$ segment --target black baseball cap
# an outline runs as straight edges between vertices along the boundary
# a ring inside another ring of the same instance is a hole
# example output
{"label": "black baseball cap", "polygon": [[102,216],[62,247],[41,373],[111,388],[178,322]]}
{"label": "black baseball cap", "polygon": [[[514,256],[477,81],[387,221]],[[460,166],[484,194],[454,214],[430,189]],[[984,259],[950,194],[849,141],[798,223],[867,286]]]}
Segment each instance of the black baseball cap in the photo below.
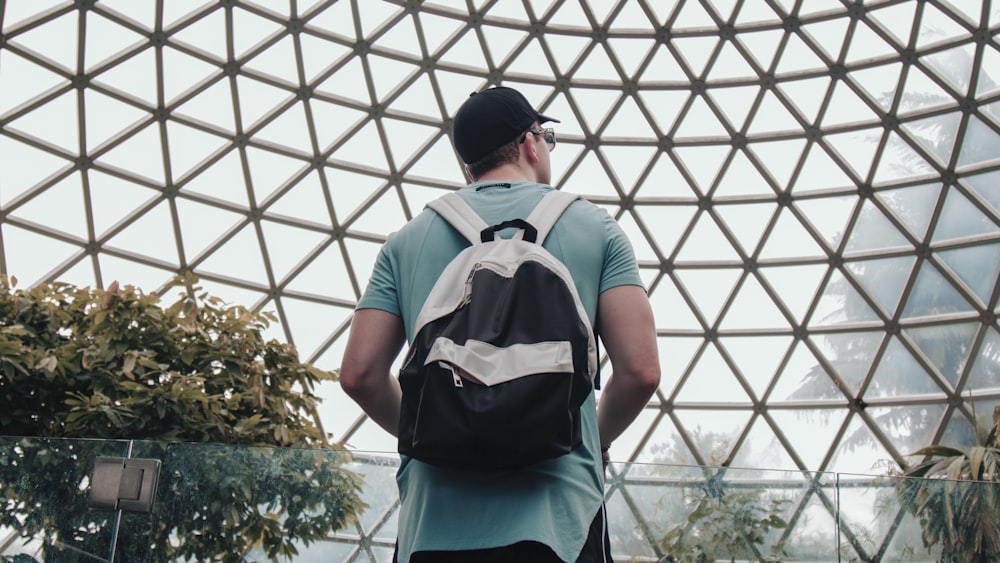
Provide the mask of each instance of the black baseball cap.
{"label": "black baseball cap", "polygon": [[504,144],[514,140],[536,121],[540,123],[551,122],[560,123],[556,119],[542,115],[535,110],[521,93],[512,88],[499,86],[471,94],[459,109],[454,118],[454,141],[457,152],[466,164],[477,162]]}

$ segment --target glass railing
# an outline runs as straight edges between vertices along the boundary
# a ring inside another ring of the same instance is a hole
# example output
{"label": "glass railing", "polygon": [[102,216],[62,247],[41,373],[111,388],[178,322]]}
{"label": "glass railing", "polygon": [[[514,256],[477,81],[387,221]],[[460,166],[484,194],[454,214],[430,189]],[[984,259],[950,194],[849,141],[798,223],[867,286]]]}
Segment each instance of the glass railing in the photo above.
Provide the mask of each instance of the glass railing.
{"label": "glass railing", "polygon": [[[395,454],[388,453],[122,441],[0,437],[0,561],[120,562],[208,561],[391,562],[396,532]],[[617,561],[973,561],[976,542],[998,541],[985,526],[997,525],[1000,490],[995,483],[910,479],[882,476],[612,462],[608,469],[607,500],[610,532]]]}

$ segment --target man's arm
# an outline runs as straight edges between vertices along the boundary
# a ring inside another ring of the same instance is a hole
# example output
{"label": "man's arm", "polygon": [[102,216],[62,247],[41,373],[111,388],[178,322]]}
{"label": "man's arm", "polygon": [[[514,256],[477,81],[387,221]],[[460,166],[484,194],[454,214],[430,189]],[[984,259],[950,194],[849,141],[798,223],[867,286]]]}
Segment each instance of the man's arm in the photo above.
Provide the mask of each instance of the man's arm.
{"label": "man's arm", "polygon": [[598,302],[599,333],[612,365],[612,375],[602,388],[597,416],[602,448],[608,447],[637,417],[659,385],[660,371],[653,315],[647,296],[643,288],[635,285],[623,285],[606,290],[600,294]]}
{"label": "man's arm", "polygon": [[339,375],[340,384],[344,390],[363,410],[369,417],[392,435],[397,437],[402,396],[398,380],[390,373],[391,365],[400,351],[405,339],[403,323],[399,316],[377,309],[360,309],[355,311]]}

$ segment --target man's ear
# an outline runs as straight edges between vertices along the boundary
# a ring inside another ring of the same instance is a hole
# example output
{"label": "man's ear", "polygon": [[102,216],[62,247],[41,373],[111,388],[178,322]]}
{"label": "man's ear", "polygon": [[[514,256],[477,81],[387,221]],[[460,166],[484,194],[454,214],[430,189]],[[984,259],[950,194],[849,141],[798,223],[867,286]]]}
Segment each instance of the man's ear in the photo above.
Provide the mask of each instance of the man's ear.
{"label": "man's ear", "polygon": [[539,158],[537,150],[537,144],[532,133],[526,133],[525,140],[521,144],[524,148],[526,157],[528,158],[529,163],[534,164],[538,162]]}

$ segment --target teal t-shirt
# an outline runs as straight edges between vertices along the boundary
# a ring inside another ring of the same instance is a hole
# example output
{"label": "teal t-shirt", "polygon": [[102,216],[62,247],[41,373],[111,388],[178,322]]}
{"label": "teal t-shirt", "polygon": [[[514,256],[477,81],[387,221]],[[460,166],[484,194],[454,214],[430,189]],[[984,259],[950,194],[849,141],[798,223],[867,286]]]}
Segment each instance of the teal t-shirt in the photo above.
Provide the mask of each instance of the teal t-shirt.
{"label": "teal t-shirt", "polygon": [[[569,454],[516,471],[479,473],[438,467],[403,456],[397,477],[401,504],[399,514],[399,561],[406,562],[415,551],[483,549],[529,540],[548,544],[563,560],[576,560],[603,499],[603,474],[600,458],[595,398],[593,392],[583,406],[583,445]],[[370,282],[357,308],[377,308],[402,317],[408,342],[412,341],[415,320],[437,277],[468,242],[433,211],[425,210],[388,239],[378,256]],[[622,285],[642,285],[632,247],[619,226],[604,209],[580,199],[567,209],[542,245],[568,267],[592,325],[595,321],[598,295],[605,290]],[[459,193],[488,225],[511,219],[526,217],[550,187],[528,182],[479,182],[462,189]],[[513,230],[500,236],[513,236]]]}

